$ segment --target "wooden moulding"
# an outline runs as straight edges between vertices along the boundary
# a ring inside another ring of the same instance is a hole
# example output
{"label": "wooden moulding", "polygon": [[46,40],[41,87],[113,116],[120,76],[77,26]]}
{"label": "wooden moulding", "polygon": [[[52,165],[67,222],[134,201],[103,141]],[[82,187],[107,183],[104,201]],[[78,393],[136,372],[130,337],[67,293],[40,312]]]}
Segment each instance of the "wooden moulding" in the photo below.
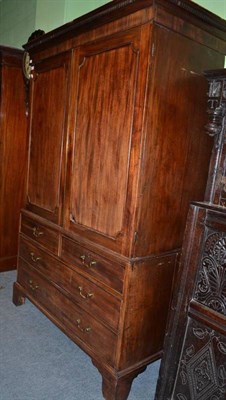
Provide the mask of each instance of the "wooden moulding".
{"label": "wooden moulding", "polygon": [[[95,10],[45,34],[25,44],[24,47],[27,51],[37,52],[51,46],[70,39],[81,34],[118,20],[118,16],[120,11],[120,19],[142,10],[152,9],[151,13],[146,12],[146,22],[156,22],[163,25],[165,24],[164,15],[164,9],[168,14],[172,14],[172,26],[176,28],[175,17],[179,20],[181,16],[190,24],[201,28],[209,34],[226,41],[226,26],[224,20],[194,3],[189,0],[185,0],[181,1],[177,0],[115,0]],[[223,48],[226,49],[225,43]]]}

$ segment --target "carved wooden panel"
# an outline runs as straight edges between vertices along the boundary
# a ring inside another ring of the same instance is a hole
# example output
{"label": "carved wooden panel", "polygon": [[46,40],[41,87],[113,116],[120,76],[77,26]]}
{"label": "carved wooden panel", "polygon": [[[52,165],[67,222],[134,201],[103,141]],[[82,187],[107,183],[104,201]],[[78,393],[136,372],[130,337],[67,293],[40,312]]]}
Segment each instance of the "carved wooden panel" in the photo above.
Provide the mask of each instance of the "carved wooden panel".
{"label": "carved wooden panel", "polygon": [[208,327],[208,326],[191,319],[189,319],[186,331],[185,338],[178,369],[177,375],[173,392],[172,399],[179,400],[224,400],[226,393],[226,337],[215,330]]}
{"label": "carved wooden panel", "polygon": [[29,177],[28,182],[28,207],[32,210],[53,220],[57,220],[61,199],[60,197],[63,149],[64,130],[67,106],[68,70],[69,58],[67,52],[65,55],[49,59],[35,66],[34,79],[32,83],[32,98],[31,119],[30,128],[32,132],[31,138],[30,149]]}
{"label": "carved wooden panel", "polygon": [[161,367],[155,400],[225,400],[226,388],[226,216],[225,211],[221,208],[203,203],[198,203],[191,206],[184,241],[183,253],[168,325],[165,338],[164,354]]}
{"label": "carved wooden panel", "polygon": [[226,233],[224,232],[209,231],[205,243],[203,250],[194,291],[194,299],[217,312],[226,315]]}

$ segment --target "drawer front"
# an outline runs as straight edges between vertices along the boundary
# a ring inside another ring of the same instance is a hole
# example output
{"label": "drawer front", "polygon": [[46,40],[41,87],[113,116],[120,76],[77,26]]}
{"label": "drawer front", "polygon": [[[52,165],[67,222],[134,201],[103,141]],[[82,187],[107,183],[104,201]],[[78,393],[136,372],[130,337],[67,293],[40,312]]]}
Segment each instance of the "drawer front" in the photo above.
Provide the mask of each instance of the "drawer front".
{"label": "drawer front", "polygon": [[105,259],[82,246],[70,239],[63,237],[62,240],[62,251],[61,255],[62,259],[71,264],[71,266],[75,266],[87,274],[97,279],[122,294],[123,287],[124,269],[120,264],[115,262],[111,262]]}
{"label": "drawer front", "polygon": [[27,236],[36,241],[40,244],[47,248],[52,252],[56,254],[58,253],[58,248],[59,236],[58,232],[54,231],[49,228],[48,228],[36,221],[29,218],[25,216],[22,216],[21,225],[20,231]]}
{"label": "drawer front", "polygon": [[57,259],[39,248],[33,245],[28,241],[20,237],[19,255],[47,278],[68,292],[75,302],[85,310],[111,327],[117,331],[118,326],[121,300],[107,292],[97,285],[91,282],[75,271],[69,268]]}
{"label": "drawer front", "polygon": [[109,330],[95,319],[86,313],[85,311],[78,307],[69,299],[48,281],[44,279],[38,274],[25,262],[20,259],[18,273],[18,277],[17,281],[25,288],[27,296],[32,300],[33,299],[51,314],[51,315],[68,334],[74,341],[78,338],[96,354],[110,364],[114,364],[117,336]]}

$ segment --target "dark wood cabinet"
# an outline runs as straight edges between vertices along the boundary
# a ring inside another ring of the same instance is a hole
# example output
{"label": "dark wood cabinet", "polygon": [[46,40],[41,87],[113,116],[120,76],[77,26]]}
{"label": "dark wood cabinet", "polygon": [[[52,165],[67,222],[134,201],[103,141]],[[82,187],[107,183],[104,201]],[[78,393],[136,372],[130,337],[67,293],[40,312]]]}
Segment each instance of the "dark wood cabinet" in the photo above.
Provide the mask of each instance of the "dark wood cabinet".
{"label": "dark wood cabinet", "polygon": [[218,70],[205,72],[209,84],[208,97],[208,111],[209,121],[206,127],[207,132],[215,139],[210,165],[204,203],[192,203],[189,211],[180,266],[177,278],[177,282],[166,331],[164,347],[164,354],[161,365],[155,400],[177,399],[182,400],[194,400],[225,399],[226,393],[226,256],[226,234],[225,183],[225,153],[226,147],[225,143],[226,133],[225,119],[226,113],[226,70]]}
{"label": "dark wood cabinet", "polygon": [[175,293],[175,300],[165,340],[164,353],[157,387],[156,400],[191,400],[213,400],[224,400],[226,393],[226,377],[225,373],[226,353],[226,288],[225,258],[226,246],[226,214],[223,207],[218,207],[205,203],[195,203],[191,205],[188,217],[188,223],[184,240],[184,248],[181,265],[181,278]]}
{"label": "dark wood cabinet", "polygon": [[181,244],[190,199],[203,200],[212,145],[212,139],[202,133],[206,118],[205,107],[206,81],[202,75],[203,69],[222,67],[226,48],[226,23],[189,1],[121,1],[117,0],[58,29],[26,44],[25,48],[30,54],[34,66],[33,77],[30,82],[30,149],[28,181],[28,202],[21,215],[18,275],[14,288],[14,304],[22,304],[27,297],[88,354],[103,376],[103,395],[108,400],[126,400],[133,378],[145,368],[147,364],[161,357],[168,307],[171,297],[173,277]]}
{"label": "dark wood cabinet", "polygon": [[18,235],[20,209],[25,206],[25,189],[27,162],[27,125],[25,103],[24,82],[22,72],[22,50],[0,46],[0,158],[1,162],[0,171],[0,272],[16,268],[17,259]]}

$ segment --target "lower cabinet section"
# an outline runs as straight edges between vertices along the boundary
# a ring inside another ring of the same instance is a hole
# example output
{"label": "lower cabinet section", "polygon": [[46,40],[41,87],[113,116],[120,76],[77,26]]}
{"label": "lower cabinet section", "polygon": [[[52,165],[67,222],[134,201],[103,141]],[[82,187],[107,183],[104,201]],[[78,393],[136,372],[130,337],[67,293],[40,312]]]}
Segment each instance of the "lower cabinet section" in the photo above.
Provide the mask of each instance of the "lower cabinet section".
{"label": "lower cabinet section", "polygon": [[85,350],[93,356],[94,354],[111,365],[115,363],[116,341],[117,336],[89,314],[80,308],[72,301],[52,284],[45,279],[44,279],[25,262],[20,260],[18,275],[17,285],[20,285],[25,291],[28,298],[38,304],[47,315],[51,315],[52,319],[73,337],[76,343],[78,338],[80,346],[85,348]]}
{"label": "lower cabinet section", "polygon": [[133,379],[146,368],[149,363],[161,357],[164,332],[167,316],[168,305],[170,300],[173,275],[178,255],[176,251],[156,256],[138,259],[130,259],[84,240],[80,240],[76,235],[67,235],[67,231],[56,225],[36,216],[29,212],[22,212],[19,242],[18,275],[17,281],[14,285],[14,303],[21,306],[27,297],[54,323],[90,356],[94,364],[102,374],[103,382],[103,395],[106,400],[126,400],[128,396]]}
{"label": "lower cabinet section", "polygon": [[[100,285],[91,281],[80,274],[76,271],[67,266],[57,258],[49,254],[41,248],[31,244],[28,240],[21,238],[20,243],[20,256],[42,274],[65,292],[67,293],[67,297],[72,298],[75,303],[76,303],[85,310],[99,318],[102,322],[109,325],[113,330],[117,330],[118,326],[121,301],[121,296],[115,296],[102,289]],[[19,265],[24,262],[20,257]]]}

